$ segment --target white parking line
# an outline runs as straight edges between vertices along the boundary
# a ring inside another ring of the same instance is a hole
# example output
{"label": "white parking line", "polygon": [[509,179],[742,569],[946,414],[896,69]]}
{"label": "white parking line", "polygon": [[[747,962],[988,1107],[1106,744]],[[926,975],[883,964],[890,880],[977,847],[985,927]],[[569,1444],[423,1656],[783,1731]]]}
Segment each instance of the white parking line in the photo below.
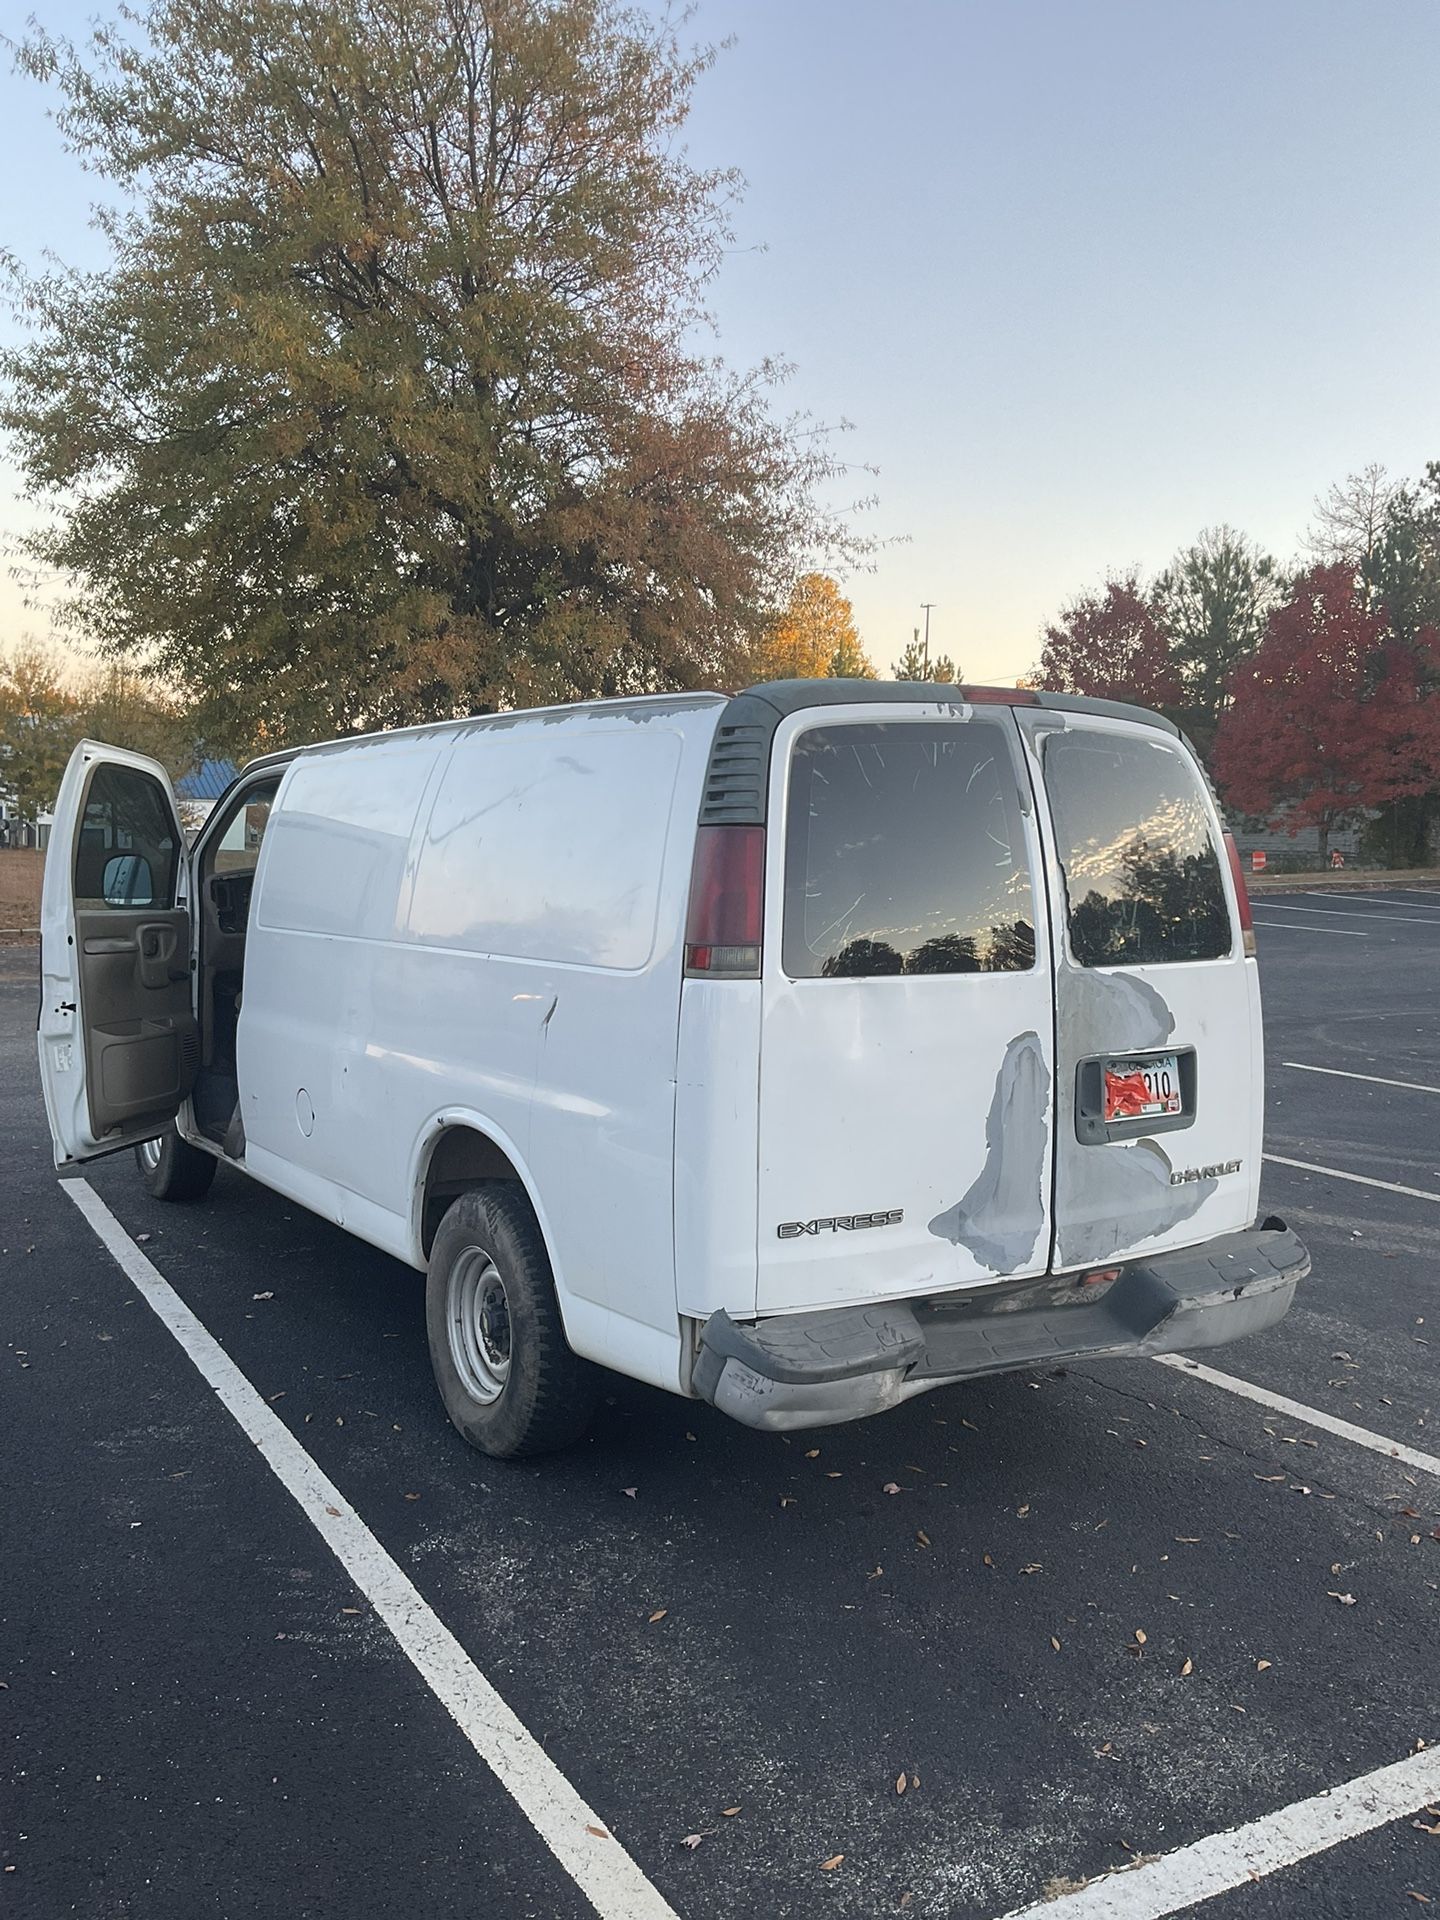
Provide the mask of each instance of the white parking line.
{"label": "white parking line", "polygon": [[1420,917],[1392,912],[1386,913],[1361,913],[1350,910],[1328,908],[1324,909],[1285,904],[1281,900],[1276,900],[1273,910],[1296,914],[1318,915],[1324,917],[1341,917],[1360,918],[1375,921],[1382,920],[1425,925],[1435,928],[1440,927],[1440,921],[1421,919]]}
{"label": "white parking line", "polygon": [[1440,1794],[1440,1747],[1432,1746],[1361,1777],[1238,1827],[1200,1840],[1141,1865],[1093,1881],[1078,1891],[1014,1910],[1005,1920],[1046,1916],[1048,1920],[1161,1920],[1370,1832],[1397,1819],[1416,1814]]}
{"label": "white parking line", "polygon": [[670,1906],[508,1706],[401,1569],[309,1455],[83,1179],[71,1179],[60,1184],[122,1270],[173,1337],[384,1622],[410,1662],[603,1920],[678,1920]]}
{"label": "white parking line", "polygon": [[1266,1161],[1294,1168],[1425,1200],[1440,1203],[1440,1193],[1385,1181],[1313,1163],[1309,1163],[1266,1152],[1262,1157]]}
{"label": "white parking line", "polygon": [[1330,937],[1353,937],[1368,938],[1368,934],[1351,930],[1331,929],[1317,929],[1308,924],[1302,924],[1268,920],[1254,919],[1253,925],[1268,929],[1298,931]]}
{"label": "white parking line", "polygon": [[[1369,894],[1347,893],[1339,896],[1385,907],[1402,907],[1418,911],[1440,913],[1440,905],[1433,905],[1421,900],[1409,898],[1398,900],[1389,899],[1383,896]],[[1316,890],[1306,890],[1305,898],[1333,898],[1337,896],[1324,894]]]}
{"label": "white parking line", "polygon": [[1440,1088],[1420,1083],[1414,1083],[1305,1063],[1282,1061],[1281,1065],[1286,1068],[1346,1078],[1408,1090],[1423,1091],[1429,1093],[1440,1093]]}
{"label": "white parking line", "polygon": [[1258,1404],[1296,1422],[1310,1426],[1440,1479],[1440,1456],[1421,1451],[1307,1405],[1272,1392],[1249,1381],[1220,1372],[1183,1354],[1155,1355],[1159,1363]]}

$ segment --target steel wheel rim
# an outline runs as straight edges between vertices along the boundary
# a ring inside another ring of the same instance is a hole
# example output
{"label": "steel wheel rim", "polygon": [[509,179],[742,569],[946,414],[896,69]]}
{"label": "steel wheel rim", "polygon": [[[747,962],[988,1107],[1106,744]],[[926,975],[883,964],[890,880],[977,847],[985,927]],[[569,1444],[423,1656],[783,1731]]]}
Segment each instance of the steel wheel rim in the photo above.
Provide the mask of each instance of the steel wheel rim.
{"label": "steel wheel rim", "polygon": [[511,1320],[505,1284],[491,1256],[482,1248],[468,1248],[454,1262],[447,1285],[447,1327],[451,1359],[467,1394],[479,1404],[490,1405],[501,1396],[507,1383],[511,1364]]}
{"label": "steel wheel rim", "polygon": [[140,1156],[145,1169],[151,1173],[158,1171],[162,1149],[162,1142],[159,1137],[142,1143],[140,1149]]}

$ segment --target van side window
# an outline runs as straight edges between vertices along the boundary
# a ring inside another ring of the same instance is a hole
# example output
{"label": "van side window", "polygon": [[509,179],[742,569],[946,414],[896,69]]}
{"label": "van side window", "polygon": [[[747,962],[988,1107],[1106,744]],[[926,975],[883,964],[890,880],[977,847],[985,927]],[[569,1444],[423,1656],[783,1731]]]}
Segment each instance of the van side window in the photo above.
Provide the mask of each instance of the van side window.
{"label": "van side window", "polygon": [[1232,951],[1232,935],[1219,855],[1197,769],[1180,743],[1152,736],[1113,734],[1078,728],[1048,735],[1043,750],[1044,776],[1066,891],[1070,944],[1076,962],[1085,967],[1137,965],[1222,958]]}
{"label": "van side window", "polygon": [[180,849],[170,806],[159,783],[143,769],[103,762],[94,768],[86,792],[84,813],[77,839],[73,891],[76,908],[151,908],[167,911],[174,906]]}
{"label": "van side window", "polygon": [[1035,965],[1034,911],[1013,748],[1001,724],[981,722],[843,724],[806,731],[795,740],[790,767],[782,954],[785,973],[799,979],[1022,971]]}

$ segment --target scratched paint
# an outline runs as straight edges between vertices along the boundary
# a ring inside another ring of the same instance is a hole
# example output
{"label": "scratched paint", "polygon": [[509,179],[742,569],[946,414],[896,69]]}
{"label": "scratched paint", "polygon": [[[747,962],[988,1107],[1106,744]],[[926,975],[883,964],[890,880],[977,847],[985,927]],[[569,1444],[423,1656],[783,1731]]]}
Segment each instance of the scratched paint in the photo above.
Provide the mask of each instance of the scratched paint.
{"label": "scratched paint", "polygon": [[1013,1274],[1032,1262],[1045,1219],[1044,1183],[1050,1087],[1050,1076],[1037,1033],[1030,1029],[1010,1041],[999,1070],[986,1123],[986,1158],[980,1173],[960,1201],[929,1222],[930,1232],[967,1248],[983,1264],[998,1274]]}
{"label": "scratched paint", "polygon": [[[1171,1187],[1172,1159],[1157,1139],[1143,1138],[1130,1142],[1069,1149],[1056,1155],[1057,1264],[1068,1266],[1102,1261],[1118,1251],[1167,1232],[1194,1215],[1217,1187],[1214,1178]],[[1077,1062],[1100,1053],[1137,1051],[1163,1046],[1175,1032],[1175,1018],[1163,996],[1150,984],[1129,974],[1066,968],[1059,983],[1059,1085],[1073,1088]]]}

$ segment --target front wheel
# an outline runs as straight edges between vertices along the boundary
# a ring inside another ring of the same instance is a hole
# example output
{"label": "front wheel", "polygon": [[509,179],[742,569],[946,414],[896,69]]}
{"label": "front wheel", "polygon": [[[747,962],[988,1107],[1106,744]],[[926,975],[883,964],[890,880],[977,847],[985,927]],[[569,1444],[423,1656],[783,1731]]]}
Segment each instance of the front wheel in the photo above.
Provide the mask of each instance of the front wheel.
{"label": "front wheel", "polygon": [[192,1146],[181,1138],[173,1121],[161,1135],[137,1145],[134,1150],[142,1181],[152,1195],[161,1200],[183,1202],[199,1199],[207,1193],[213,1181],[218,1163],[214,1157]]}
{"label": "front wheel", "polygon": [[427,1326],[432,1367],[446,1412],[459,1433],[471,1444],[491,1456],[507,1458],[558,1450],[580,1438],[591,1420],[598,1392],[597,1370],[572,1352],[565,1339],[548,1256],[532,1209],[517,1182],[491,1181],[464,1193],[447,1211],[436,1234],[428,1266],[426,1296]]}

